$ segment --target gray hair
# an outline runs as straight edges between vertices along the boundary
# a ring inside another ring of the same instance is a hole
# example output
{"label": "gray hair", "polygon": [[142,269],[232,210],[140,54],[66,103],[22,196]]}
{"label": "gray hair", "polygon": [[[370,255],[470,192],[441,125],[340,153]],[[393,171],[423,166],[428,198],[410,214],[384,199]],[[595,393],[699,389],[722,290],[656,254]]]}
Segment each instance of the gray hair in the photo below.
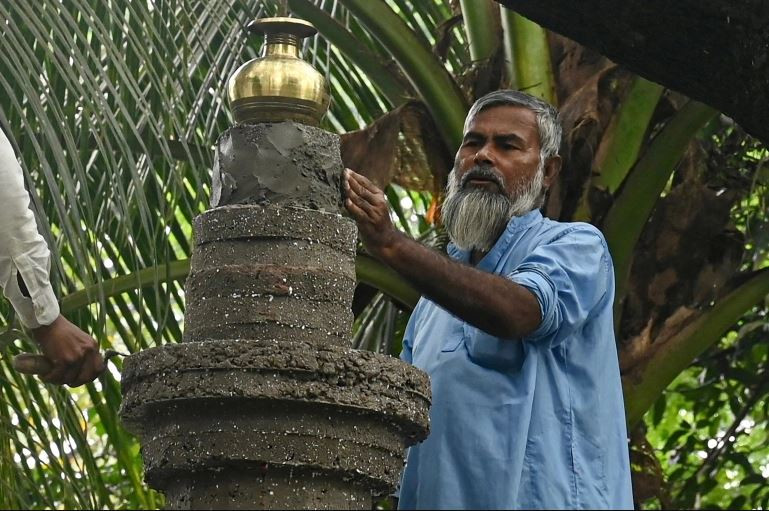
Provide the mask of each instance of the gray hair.
{"label": "gray hair", "polygon": [[536,114],[540,143],[540,158],[542,163],[551,157],[559,154],[562,134],[562,129],[556,108],[543,100],[524,92],[513,90],[498,90],[487,94],[477,100],[471,107],[465,120],[464,131],[466,132],[469,124],[480,112],[494,106],[518,106],[530,109]]}

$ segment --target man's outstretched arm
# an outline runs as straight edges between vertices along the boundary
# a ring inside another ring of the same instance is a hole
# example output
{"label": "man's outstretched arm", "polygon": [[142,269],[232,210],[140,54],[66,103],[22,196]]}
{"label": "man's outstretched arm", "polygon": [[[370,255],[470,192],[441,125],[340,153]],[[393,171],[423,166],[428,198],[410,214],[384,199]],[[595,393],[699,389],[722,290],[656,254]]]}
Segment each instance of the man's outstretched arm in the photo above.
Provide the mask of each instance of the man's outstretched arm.
{"label": "man's outstretched arm", "polygon": [[0,129],[0,286],[16,311],[23,324],[30,329],[41,350],[54,368],[40,377],[46,382],[78,386],[91,381],[104,371],[105,365],[95,340],[64,318],[61,314],[48,277],[50,253],[44,239],[39,235],[33,213],[29,208],[29,197],[24,185],[22,172],[9,141]]}
{"label": "man's outstretched arm", "polygon": [[391,223],[388,204],[383,192],[366,178],[346,168],[344,178],[346,197],[345,206],[358,225],[362,240],[369,252],[414,284],[421,293],[453,314],[490,334],[504,338],[522,338],[533,332],[541,323],[541,313],[539,303],[533,293],[524,287],[504,277],[479,270],[451,259],[414,241],[398,231]]}

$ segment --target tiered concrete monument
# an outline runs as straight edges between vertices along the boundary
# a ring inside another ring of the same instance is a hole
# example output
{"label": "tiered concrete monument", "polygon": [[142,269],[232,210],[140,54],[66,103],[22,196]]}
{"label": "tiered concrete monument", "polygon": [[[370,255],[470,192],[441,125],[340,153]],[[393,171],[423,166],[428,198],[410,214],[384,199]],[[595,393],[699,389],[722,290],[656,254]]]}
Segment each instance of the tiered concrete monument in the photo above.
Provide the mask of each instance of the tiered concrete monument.
{"label": "tiered concrete monument", "polygon": [[298,57],[298,39],[316,33],[309,23],[289,18],[273,18],[256,21],[251,27],[267,34],[262,57],[242,66],[230,81],[230,98],[237,124],[219,138],[213,180],[212,208],[195,219],[191,271],[186,283],[185,342],[146,350],[128,358],[124,364],[122,420],[141,440],[147,483],[165,494],[168,509],[326,508],[370,509],[372,496],[393,490],[402,468],[404,448],[427,437],[429,384],[426,374],[394,358],[350,349],[351,303],[355,280],[355,223],[341,215],[341,162],[338,137],[316,127],[329,102],[322,76]]}

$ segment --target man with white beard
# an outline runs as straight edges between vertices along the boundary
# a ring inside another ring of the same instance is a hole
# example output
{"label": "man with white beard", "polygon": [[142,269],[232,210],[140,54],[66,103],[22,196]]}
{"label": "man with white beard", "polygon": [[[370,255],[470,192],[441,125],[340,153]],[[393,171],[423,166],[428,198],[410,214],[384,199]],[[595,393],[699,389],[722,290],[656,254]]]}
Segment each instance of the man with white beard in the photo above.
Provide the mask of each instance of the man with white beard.
{"label": "man with white beard", "polygon": [[544,508],[633,508],[623,399],[613,329],[614,276],[611,260],[604,238],[596,228],[586,223],[562,223],[543,218],[539,210],[546,192],[560,170],[560,127],[554,107],[532,96],[516,91],[497,91],[480,98],[470,109],[442,209],[442,219],[451,239],[447,257],[408,238],[393,227],[384,194],[366,178],[350,170],[345,170],[346,207],[356,222],[368,251],[412,282],[423,293],[406,328],[401,357],[430,374],[432,390],[431,433],[425,441],[409,450],[401,484],[399,506],[405,508],[539,509]]}

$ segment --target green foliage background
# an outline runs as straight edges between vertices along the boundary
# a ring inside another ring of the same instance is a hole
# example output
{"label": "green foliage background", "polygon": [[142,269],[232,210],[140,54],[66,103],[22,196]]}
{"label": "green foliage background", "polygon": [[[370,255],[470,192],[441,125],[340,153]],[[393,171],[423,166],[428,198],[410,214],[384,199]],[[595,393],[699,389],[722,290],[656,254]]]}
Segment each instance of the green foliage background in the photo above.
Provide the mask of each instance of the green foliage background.
{"label": "green foliage background", "polygon": [[[278,5],[257,0],[192,0],[174,1],[70,0],[61,3],[14,0],[0,4],[0,124],[16,145],[39,224],[52,250],[52,281],[66,315],[97,338],[102,346],[130,352],[180,340],[184,307],[183,286],[193,216],[207,208],[212,149],[218,135],[232,123],[224,95],[226,80],[240,64],[256,56],[261,41],[246,38],[245,26],[252,18],[276,14]],[[428,146],[450,148],[460,131],[466,105],[482,91],[482,83],[516,86],[554,100],[554,80],[546,36],[541,28],[487,0],[290,0],[291,9],[316,23],[323,34],[304,43],[305,56],[328,78],[334,100],[323,127],[342,134],[361,129],[408,101],[418,101],[436,124],[438,143],[419,136],[403,121],[387,192],[397,225],[412,236],[439,248],[446,238],[429,219],[439,188],[425,184],[436,171],[427,154]],[[769,466],[767,440],[766,303],[760,303],[676,378],[643,419],[649,453],[634,466],[658,491],[639,497],[639,506],[673,505],[679,507],[767,507]],[[45,386],[10,369],[12,355],[34,349],[6,302],[1,302],[0,319],[0,508],[158,508],[163,498],[143,484],[139,445],[118,423],[120,359],[100,381],[76,390]],[[681,143],[701,146],[712,166],[736,169],[751,182],[750,191],[732,213],[735,225],[746,235],[745,272],[768,266],[769,228],[765,205],[769,178],[767,148],[746,136],[726,119],[716,117],[703,129],[684,134]],[[369,287],[356,318],[354,341],[356,347],[397,354],[408,313],[396,278],[362,258],[360,280],[401,296],[400,302]],[[636,132],[617,130],[622,164],[612,171],[615,192],[664,124],[647,127],[663,88],[642,82],[620,105],[644,105],[641,117],[628,117]],[[672,162],[660,175],[668,188]],[[664,188],[647,200],[652,208]],[[458,17],[462,6],[470,16]]]}

